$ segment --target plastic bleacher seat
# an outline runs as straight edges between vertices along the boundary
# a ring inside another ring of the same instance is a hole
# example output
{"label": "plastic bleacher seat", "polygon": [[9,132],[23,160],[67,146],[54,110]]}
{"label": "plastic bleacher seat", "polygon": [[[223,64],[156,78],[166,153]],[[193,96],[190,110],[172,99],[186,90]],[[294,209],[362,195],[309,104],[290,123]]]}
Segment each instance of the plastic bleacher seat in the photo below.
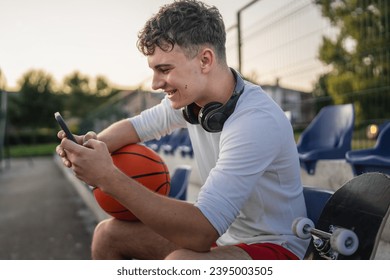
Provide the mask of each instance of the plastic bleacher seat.
{"label": "plastic bleacher seat", "polygon": [[316,225],[319,218],[324,207],[326,203],[332,195],[334,193],[331,191],[310,187],[305,186],[303,189],[303,192],[306,205],[307,213],[308,218],[312,220],[314,223]]}
{"label": "plastic bleacher seat", "polygon": [[193,158],[193,149],[192,145],[191,140],[188,134],[187,134],[185,139],[184,140],[178,148],[178,151],[179,149],[181,155],[183,158],[189,156],[187,157]]}
{"label": "plastic bleacher seat", "polygon": [[170,155],[174,155],[174,154],[178,147],[182,145],[182,144],[188,136],[188,132],[187,128],[181,128],[173,131],[169,138],[166,142],[161,145],[161,149],[164,153],[165,154]]}
{"label": "plastic bleacher seat", "polygon": [[192,170],[190,166],[188,165],[179,165],[175,170],[171,178],[171,188],[169,193],[169,197],[176,198],[176,199],[185,200],[187,199],[187,192],[190,176]]}
{"label": "plastic bleacher seat", "polygon": [[378,172],[388,174],[390,175],[390,123],[388,123],[381,131],[377,139],[376,143],[374,147],[370,149],[359,150],[355,150],[347,152],[346,157],[346,161],[350,164],[355,175],[359,175],[363,173],[370,172]]}
{"label": "plastic bleacher seat", "polygon": [[347,104],[343,105],[334,105],[323,107],[307,128],[304,130],[299,139],[297,145],[301,167],[305,169],[309,175],[314,174],[317,161],[327,159],[345,159],[345,153],[351,150],[351,144],[354,125],[354,109],[353,104]]}
{"label": "plastic bleacher seat", "polygon": [[163,145],[168,142],[171,136],[172,135],[167,135],[163,137],[161,137],[161,138],[157,140],[157,139],[150,140],[145,142],[144,144],[148,147],[155,151],[155,152],[159,152],[162,146]]}

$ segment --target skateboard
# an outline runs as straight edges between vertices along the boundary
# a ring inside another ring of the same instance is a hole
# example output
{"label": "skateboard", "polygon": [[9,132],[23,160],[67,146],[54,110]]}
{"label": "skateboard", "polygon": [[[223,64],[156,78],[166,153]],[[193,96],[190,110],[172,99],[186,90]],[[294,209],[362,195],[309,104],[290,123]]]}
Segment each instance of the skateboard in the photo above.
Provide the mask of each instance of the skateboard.
{"label": "skateboard", "polygon": [[356,260],[373,259],[375,255],[382,232],[389,214],[390,198],[390,176],[379,173],[365,173],[352,179],[345,184],[332,195],[326,203],[316,225],[307,218],[297,218],[292,225],[293,232],[299,237],[305,239],[312,239],[305,255],[304,259],[311,260],[332,259],[330,260]]}

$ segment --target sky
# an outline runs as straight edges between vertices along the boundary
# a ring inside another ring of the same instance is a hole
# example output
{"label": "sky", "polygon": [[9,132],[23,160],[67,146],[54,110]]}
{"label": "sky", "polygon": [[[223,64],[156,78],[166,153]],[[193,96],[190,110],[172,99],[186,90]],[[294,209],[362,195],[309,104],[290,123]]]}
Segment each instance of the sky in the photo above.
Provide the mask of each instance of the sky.
{"label": "sky", "polygon": [[[51,74],[58,83],[62,82],[63,78],[76,70],[90,77],[101,75],[105,76],[113,85],[123,88],[130,88],[149,83],[152,73],[148,67],[146,58],[140,53],[136,47],[137,34],[147,20],[158,10],[161,5],[172,2],[170,0],[23,0],[0,0],[0,67],[8,90],[16,89],[18,80],[30,69],[39,69]],[[224,19],[226,28],[236,25],[236,12],[252,0],[205,0],[207,4],[214,5],[219,9]],[[267,5],[281,5],[289,0],[271,0],[262,6],[261,11],[253,11],[259,13],[267,9]],[[228,56],[228,63],[235,67],[237,63],[236,51],[229,51]]]}

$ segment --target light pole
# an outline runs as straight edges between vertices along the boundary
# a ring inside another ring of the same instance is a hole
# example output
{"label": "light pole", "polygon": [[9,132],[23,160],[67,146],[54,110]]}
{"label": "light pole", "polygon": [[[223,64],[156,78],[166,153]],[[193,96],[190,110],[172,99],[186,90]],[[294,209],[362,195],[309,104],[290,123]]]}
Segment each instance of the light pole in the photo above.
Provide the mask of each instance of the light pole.
{"label": "light pole", "polygon": [[238,47],[238,69],[241,74],[242,68],[242,42],[241,23],[241,14],[244,10],[248,8],[260,0],[253,0],[237,11],[237,29],[238,43],[237,41]]}

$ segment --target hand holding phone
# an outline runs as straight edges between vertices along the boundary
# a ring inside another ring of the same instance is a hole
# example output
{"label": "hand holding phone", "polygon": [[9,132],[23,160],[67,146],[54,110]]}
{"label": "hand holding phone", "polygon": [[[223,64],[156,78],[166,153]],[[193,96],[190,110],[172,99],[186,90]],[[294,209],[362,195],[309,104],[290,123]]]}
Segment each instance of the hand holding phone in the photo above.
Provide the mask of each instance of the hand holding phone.
{"label": "hand holding phone", "polygon": [[54,114],[55,118],[62,129],[65,133],[67,138],[70,140],[71,140],[76,143],[77,143],[76,140],[73,135],[70,131],[64,120],[59,112],[57,112]]}

